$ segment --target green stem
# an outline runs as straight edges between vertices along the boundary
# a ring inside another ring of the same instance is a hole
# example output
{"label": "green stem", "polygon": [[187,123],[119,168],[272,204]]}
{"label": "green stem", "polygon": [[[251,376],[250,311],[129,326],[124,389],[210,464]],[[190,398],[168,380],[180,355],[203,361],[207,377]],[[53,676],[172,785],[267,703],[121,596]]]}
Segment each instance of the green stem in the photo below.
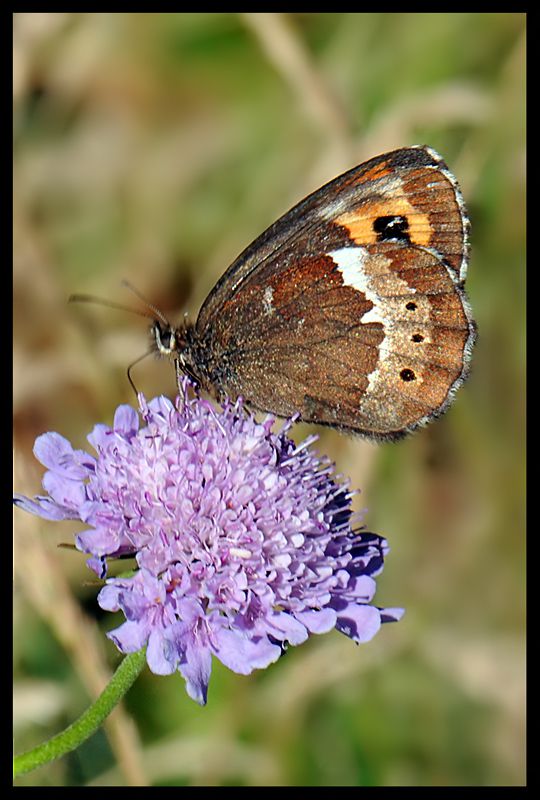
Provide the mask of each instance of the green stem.
{"label": "green stem", "polygon": [[126,656],[121,663],[112,677],[110,682],[94,703],[73,723],[61,733],[33,749],[14,757],[14,777],[27,772],[52,761],[76,748],[94,733],[130,688],[142,670],[146,662],[146,646],[139,651]]}

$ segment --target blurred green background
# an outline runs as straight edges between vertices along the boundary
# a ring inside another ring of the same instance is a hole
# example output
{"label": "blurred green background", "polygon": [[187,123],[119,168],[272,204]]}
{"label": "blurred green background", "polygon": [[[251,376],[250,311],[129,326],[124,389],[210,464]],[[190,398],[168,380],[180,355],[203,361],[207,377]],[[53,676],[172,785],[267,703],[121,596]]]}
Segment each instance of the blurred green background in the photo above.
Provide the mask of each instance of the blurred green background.
{"label": "blurred green background", "polygon": [[[246,245],[295,202],[342,171],[390,148],[425,142],[440,151],[460,181],[472,219],[472,255],[467,287],[480,331],[471,377],[445,417],[401,443],[378,446],[320,429],[321,446],[361,491],[356,507],[368,507],[367,525],[387,537],[392,548],[378,585],[377,604],[406,606],[405,618],[359,648],[337,632],[314,638],[265,671],[239,677],[214,662],[208,706],[202,710],[187,697],[180,675],[164,678],[144,671],[111,723],[76,753],[18,780],[19,785],[122,785],[499,786],[525,783],[524,632],[525,15],[516,13],[232,14],[22,13],[14,16],[14,415],[16,491],[35,494],[43,471],[32,455],[33,439],[44,430],[57,430],[81,448],[95,422],[109,423],[119,402],[134,403],[125,368],[147,348],[146,320],[105,308],[65,303],[71,292],[90,292],[129,305],[138,303],[119,283],[125,277],[174,320],[189,310],[192,317],[219,275]],[[120,622],[96,607],[97,588],[80,554],[56,548],[81,526],[49,523],[15,512],[14,701],[16,751],[27,749],[68,725],[88,704],[120,657],[102,633]],[[134,369],[135,384],[148,395],[175,393],[171,365],[148,358]],[[298,440],[313,430],[305,426],[294,433]]]}

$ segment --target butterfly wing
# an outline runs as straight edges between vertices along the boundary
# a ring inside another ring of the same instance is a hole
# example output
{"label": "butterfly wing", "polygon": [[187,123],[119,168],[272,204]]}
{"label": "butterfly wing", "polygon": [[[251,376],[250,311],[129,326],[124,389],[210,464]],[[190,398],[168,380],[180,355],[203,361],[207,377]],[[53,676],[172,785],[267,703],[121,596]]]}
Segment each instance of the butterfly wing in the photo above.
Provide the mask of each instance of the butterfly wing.
{"label": "butterfly wing", "polygon": [[475,331],[462,286],[466,272],[468,252],[467,218],[457,184],[439,156],[429,149],[417,147],[398,150],[370,160],[324,186],[283,216],[240,255],[208,296],[196,323],[196,335],[213,358],[207,369],[211,383],[221,394],[242,395],[255,407],[287,417],[298,410],[304,420],[327,424],[377,437],[397,436],[445,410],[457,386],[463,381]]}

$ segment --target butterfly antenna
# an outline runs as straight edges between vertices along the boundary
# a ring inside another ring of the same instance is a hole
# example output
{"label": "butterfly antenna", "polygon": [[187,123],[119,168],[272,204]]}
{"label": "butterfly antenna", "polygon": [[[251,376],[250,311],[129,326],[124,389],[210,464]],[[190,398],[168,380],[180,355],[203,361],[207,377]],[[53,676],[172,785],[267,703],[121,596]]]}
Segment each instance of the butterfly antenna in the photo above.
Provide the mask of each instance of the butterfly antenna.
{"label": "butterfly antenna", "polygon": [[124,311],[148,318],[153,319],[156,313],[162,320],[163,315],[159,314],[149,303],[146,303],[149,309],[156,312],[152,314],[147,311],[133,308],[129,306],[104,299],[93,295],[85,294],[73,294],[68,298],[68,302],[89,303],[96,304],[111,308],[118,310]]}
{"label": "butterfly antenna", "polygon": [[[155,319],[156,315],[167,327],[171,327],[169,323],[162,313],[150,303],[132,286],[126,281],[121,282],[134,293],[147,307],[148,311],[133,308],[129,306],[88,294],[73,294],[68,298],[68,302],[78,302],[98,304],[107,307],[136,314],[151,319]],[[136,396],[138,396],[138,390],[131,376],[132,369],[141,361],[149,355],[154,354],[154,348],[151,348],[129,365],[127,369],[127,378]]]}
{"label": "butterfly antenna", "polygon": [[153,316],[157,317],[169,328],[171,327],[169,321],[161,311],[155,306],[137,289],[128,281],[124,279],[121,284],[132,292],[149,310],[153,312]]}

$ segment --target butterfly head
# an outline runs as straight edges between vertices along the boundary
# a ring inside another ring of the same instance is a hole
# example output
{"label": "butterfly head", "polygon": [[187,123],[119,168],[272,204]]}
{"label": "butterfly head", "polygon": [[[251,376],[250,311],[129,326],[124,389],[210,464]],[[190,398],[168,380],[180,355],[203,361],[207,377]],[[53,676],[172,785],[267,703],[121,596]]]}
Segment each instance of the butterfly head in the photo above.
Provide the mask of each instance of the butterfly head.
{"label": "butterfly head", "polygon": [[208,379],[204,354],[197,345],[198,341],[192,324],[186,320],[180,326],[174,326],[168,322],[162,316],[153,320],[150,330],[151,340],[151,349],[160,357],[165,357],[176,365],[177,377],[181,374],[189,375],[195,385],[213,390],[212,381]]}
{"label": "butterfly head", "polygon": [[152,347],[158,355],[168,358],[173,361],[178,361],[182,367],[188,366],[190,360],[189,356],[191,339],[190,334],[192,326],[186,322],[179,326],[174,326],[163,319],[158,319],[154,319],[150,328],[150,332],[152,343]]}
{"label": "butterfly head", "polygon": [[168,324],[165,324],[156,319],[152,324],[150,330],[152,341],[157,353],[162,356],[177,359],[182,342],[182,334],[180,330]]}

